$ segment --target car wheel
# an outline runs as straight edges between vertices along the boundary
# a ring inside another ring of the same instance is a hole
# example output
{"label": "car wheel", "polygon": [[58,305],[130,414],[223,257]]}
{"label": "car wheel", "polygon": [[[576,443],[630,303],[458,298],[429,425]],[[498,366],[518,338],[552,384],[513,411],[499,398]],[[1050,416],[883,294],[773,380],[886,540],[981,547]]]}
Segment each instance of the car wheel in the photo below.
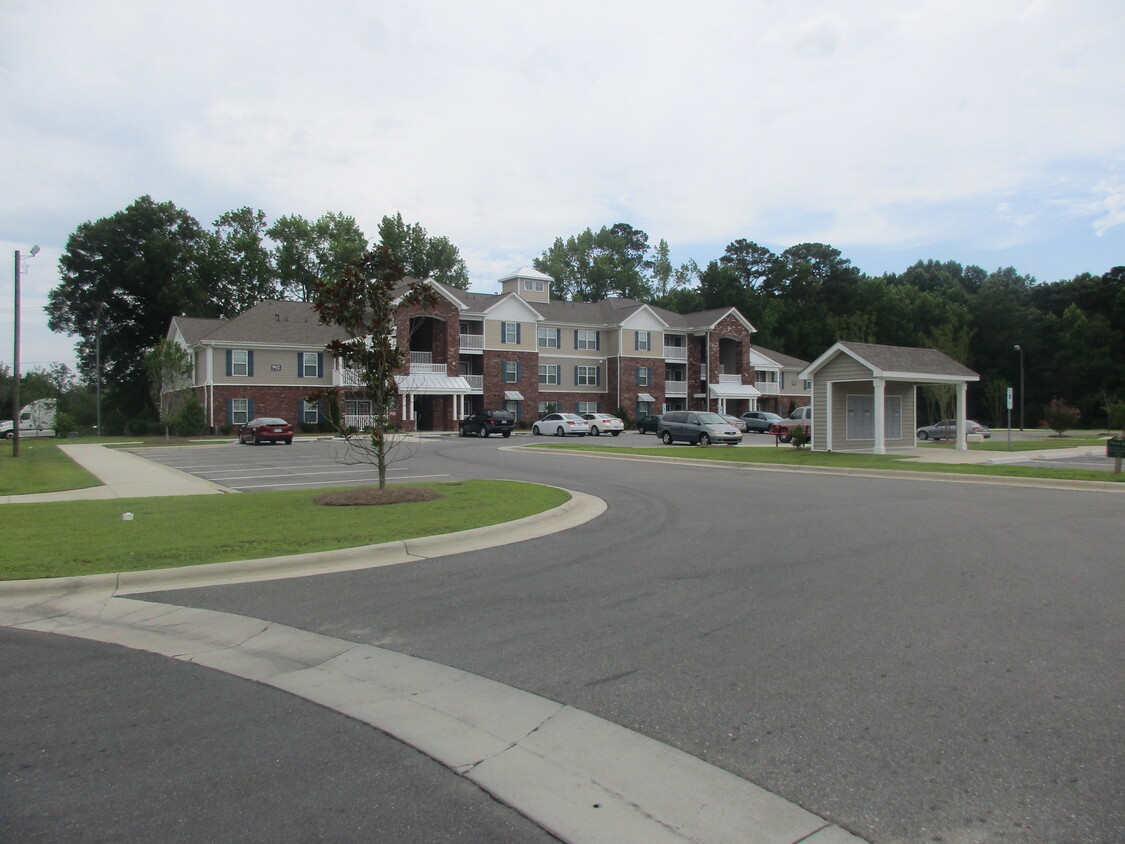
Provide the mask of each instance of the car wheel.
{"label": "car wheel", "polygon": [[561,426],[559,426],[556,431],[556,436],[563,437],[565,436],[565,429]]}
{"label": "car wheel", "polygon": [[511,432],[503,432],[502,434],[503,438],[508,438],[511,436]]}
{"label": "car wheel", "polygon": [[662,436],[662,439],[665,444],[669,445],[673,444],[673,438],[669,431],[665,431]]}
{"label": "car wheel", "polygon": [[257,433],[253,434],[253,441],[254,445],[259,446],[263,443]]}
{"label": "car wheel", "polygon": [[610,433],[613,435],[611,436],[615,437],[619,436],[621,432],[619,431],[614,431]]}
{"label": "car wheel", "polygon": [[781,443],[787,443],[791,442],[792,438],[791,434],[784,434],[779,437]]}
{"label": "car wheel", "polygon": [[537,425],[533,425],[533,427],[532,431],[533,435],[538,436],[541,434],[539,427]]}
{"label": "car wheel", "polygon": [[701,433],[699,440],[699,445],[709,446],[711,443],[711,439],[707,433]]}
{"label": "car wheel", "polygon": [[596,425],[592,426],[589,432],[591,436],[599,436],[600,432]]}
{"label": "car wheel", "polygon": [[489,432],[486,427],[482,427],[479,432],[479,436],[486,438],[489,436]]}
{"label": "car wheel", "polygon": [[464,426],[460,426],[459,429],[459,436],[463,438],[467,436],[467,434],[466,430]]}
{"label": "car wheel", "polygon": [[288,437],[285,441],[286,446],[287,445],[292,445],[293,441],[293,439]]}
{"label": "car wheel", "polygon": [[924,441],[929,439],[929,433],[923,430],[919,430],[917,434],[918,439]]}

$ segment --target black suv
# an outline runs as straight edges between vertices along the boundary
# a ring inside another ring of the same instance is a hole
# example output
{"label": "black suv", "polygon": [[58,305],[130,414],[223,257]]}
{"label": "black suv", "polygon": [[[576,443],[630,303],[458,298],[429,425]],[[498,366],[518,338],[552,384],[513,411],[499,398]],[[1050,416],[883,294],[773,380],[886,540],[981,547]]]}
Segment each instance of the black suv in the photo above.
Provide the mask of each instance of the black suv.
{"label": "black suv", "polygon": [[503,410],[483,410],[466,417],[459,424],[459,434],[463,437],[473,434],[485,437],[493,433],[499,433],[506,438],[510,437],[515,423],[514,413]]}

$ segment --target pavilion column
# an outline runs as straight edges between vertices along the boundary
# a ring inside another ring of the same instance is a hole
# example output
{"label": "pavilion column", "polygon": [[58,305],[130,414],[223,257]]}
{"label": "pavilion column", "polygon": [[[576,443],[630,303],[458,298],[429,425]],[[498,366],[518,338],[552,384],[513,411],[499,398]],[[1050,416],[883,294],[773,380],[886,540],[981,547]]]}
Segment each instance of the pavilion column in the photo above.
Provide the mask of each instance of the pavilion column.
{"label": "pavilion column", "polygon": [[956,384],[956,409],[955,416],[957,436],[955,449],[959,450],[968,450],[967,437],[966,414],[967,382],[963,381]]}
{"label": "pavilion column", "polygon": [[873,379],[874,393],[873,419],[874,423],[874,443],[873,454],[886,454],[885,433],[885,380],[880,378]]}

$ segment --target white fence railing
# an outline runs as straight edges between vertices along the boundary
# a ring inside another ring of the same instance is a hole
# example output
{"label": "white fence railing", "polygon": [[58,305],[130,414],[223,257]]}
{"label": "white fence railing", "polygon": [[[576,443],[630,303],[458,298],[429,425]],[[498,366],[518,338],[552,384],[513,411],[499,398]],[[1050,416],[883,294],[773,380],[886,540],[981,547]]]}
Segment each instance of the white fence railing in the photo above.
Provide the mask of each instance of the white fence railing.
{"label": "white fence railing", "polygon": [[756,388],[762,395],[777,395],[779,392],[779,384],[775,381],[759,381],[754,384]]}
{"label": "white fence railing", "polygon": [[416,363],[412,361],[410,367],[410,374],[414,375],[427,374],[436,374],[445,375],[448,371],[447,365],[443,363],[436,364],[430,363]]}
{"label": "white fence railing", "polygon": [[686,380],[680,381],[671,381],[665,380],[665,391],[666,395],[682,396],[686,396],[688,391]]}
{"label": "white fence railing", "polygon": [[432,352],[418,351],[410,351],[410,362],[412,367],[416,364],[428,364],[432,363]]}
{"label": "white fence railing", "polygon": [[483,383],[484,375],[463,375],[462,377],[468,382],[471,390],[483,392]]}
{"label": "white fence railing", "polygon": [[726,374],[720,372],[719,377],[719,383],[741,383],[741,375],[737,374]]}
{"label": "white fence railing", "polygon": [[484,334],[460,334],[460,345],[461,349],[465,349],[476,350],[483,349],[484,345]]}
{"label": "white fence railing", "polygon": [[686,361],[688,358],[687,347],[669,346],[665,345],[664,348],[664,360]]}

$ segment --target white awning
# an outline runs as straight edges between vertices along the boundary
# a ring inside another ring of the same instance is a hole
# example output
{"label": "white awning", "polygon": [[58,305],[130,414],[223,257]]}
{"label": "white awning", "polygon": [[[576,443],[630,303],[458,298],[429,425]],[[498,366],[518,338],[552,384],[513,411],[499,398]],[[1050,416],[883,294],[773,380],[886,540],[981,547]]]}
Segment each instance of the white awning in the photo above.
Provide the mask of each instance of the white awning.
{"label": "white awning", "polygon": [[464,377],[435,374],[412,374],[403,376],[395,376],[397,386],[401,394],[430,395],[461,395],[469,393],[473,390]]}
{"label": "white awning", "polygon": [[639,393],[637,397],[638,401],[645,402],[655,402],[655,398],[651,394],[643,393]]}
{"label": "white awning", "polygon": [[523,395],[520,392],[512,390],[514,391],[505,391],[504,398],[505,396],[505,400],[514,401],[523,401],[524,399]]}
{"label": "white awning", "polygon": [[709,396],[713,398],[732,399],[757,398],[761,396],[761,392],[751,385],[726,382],[709,384]]}

